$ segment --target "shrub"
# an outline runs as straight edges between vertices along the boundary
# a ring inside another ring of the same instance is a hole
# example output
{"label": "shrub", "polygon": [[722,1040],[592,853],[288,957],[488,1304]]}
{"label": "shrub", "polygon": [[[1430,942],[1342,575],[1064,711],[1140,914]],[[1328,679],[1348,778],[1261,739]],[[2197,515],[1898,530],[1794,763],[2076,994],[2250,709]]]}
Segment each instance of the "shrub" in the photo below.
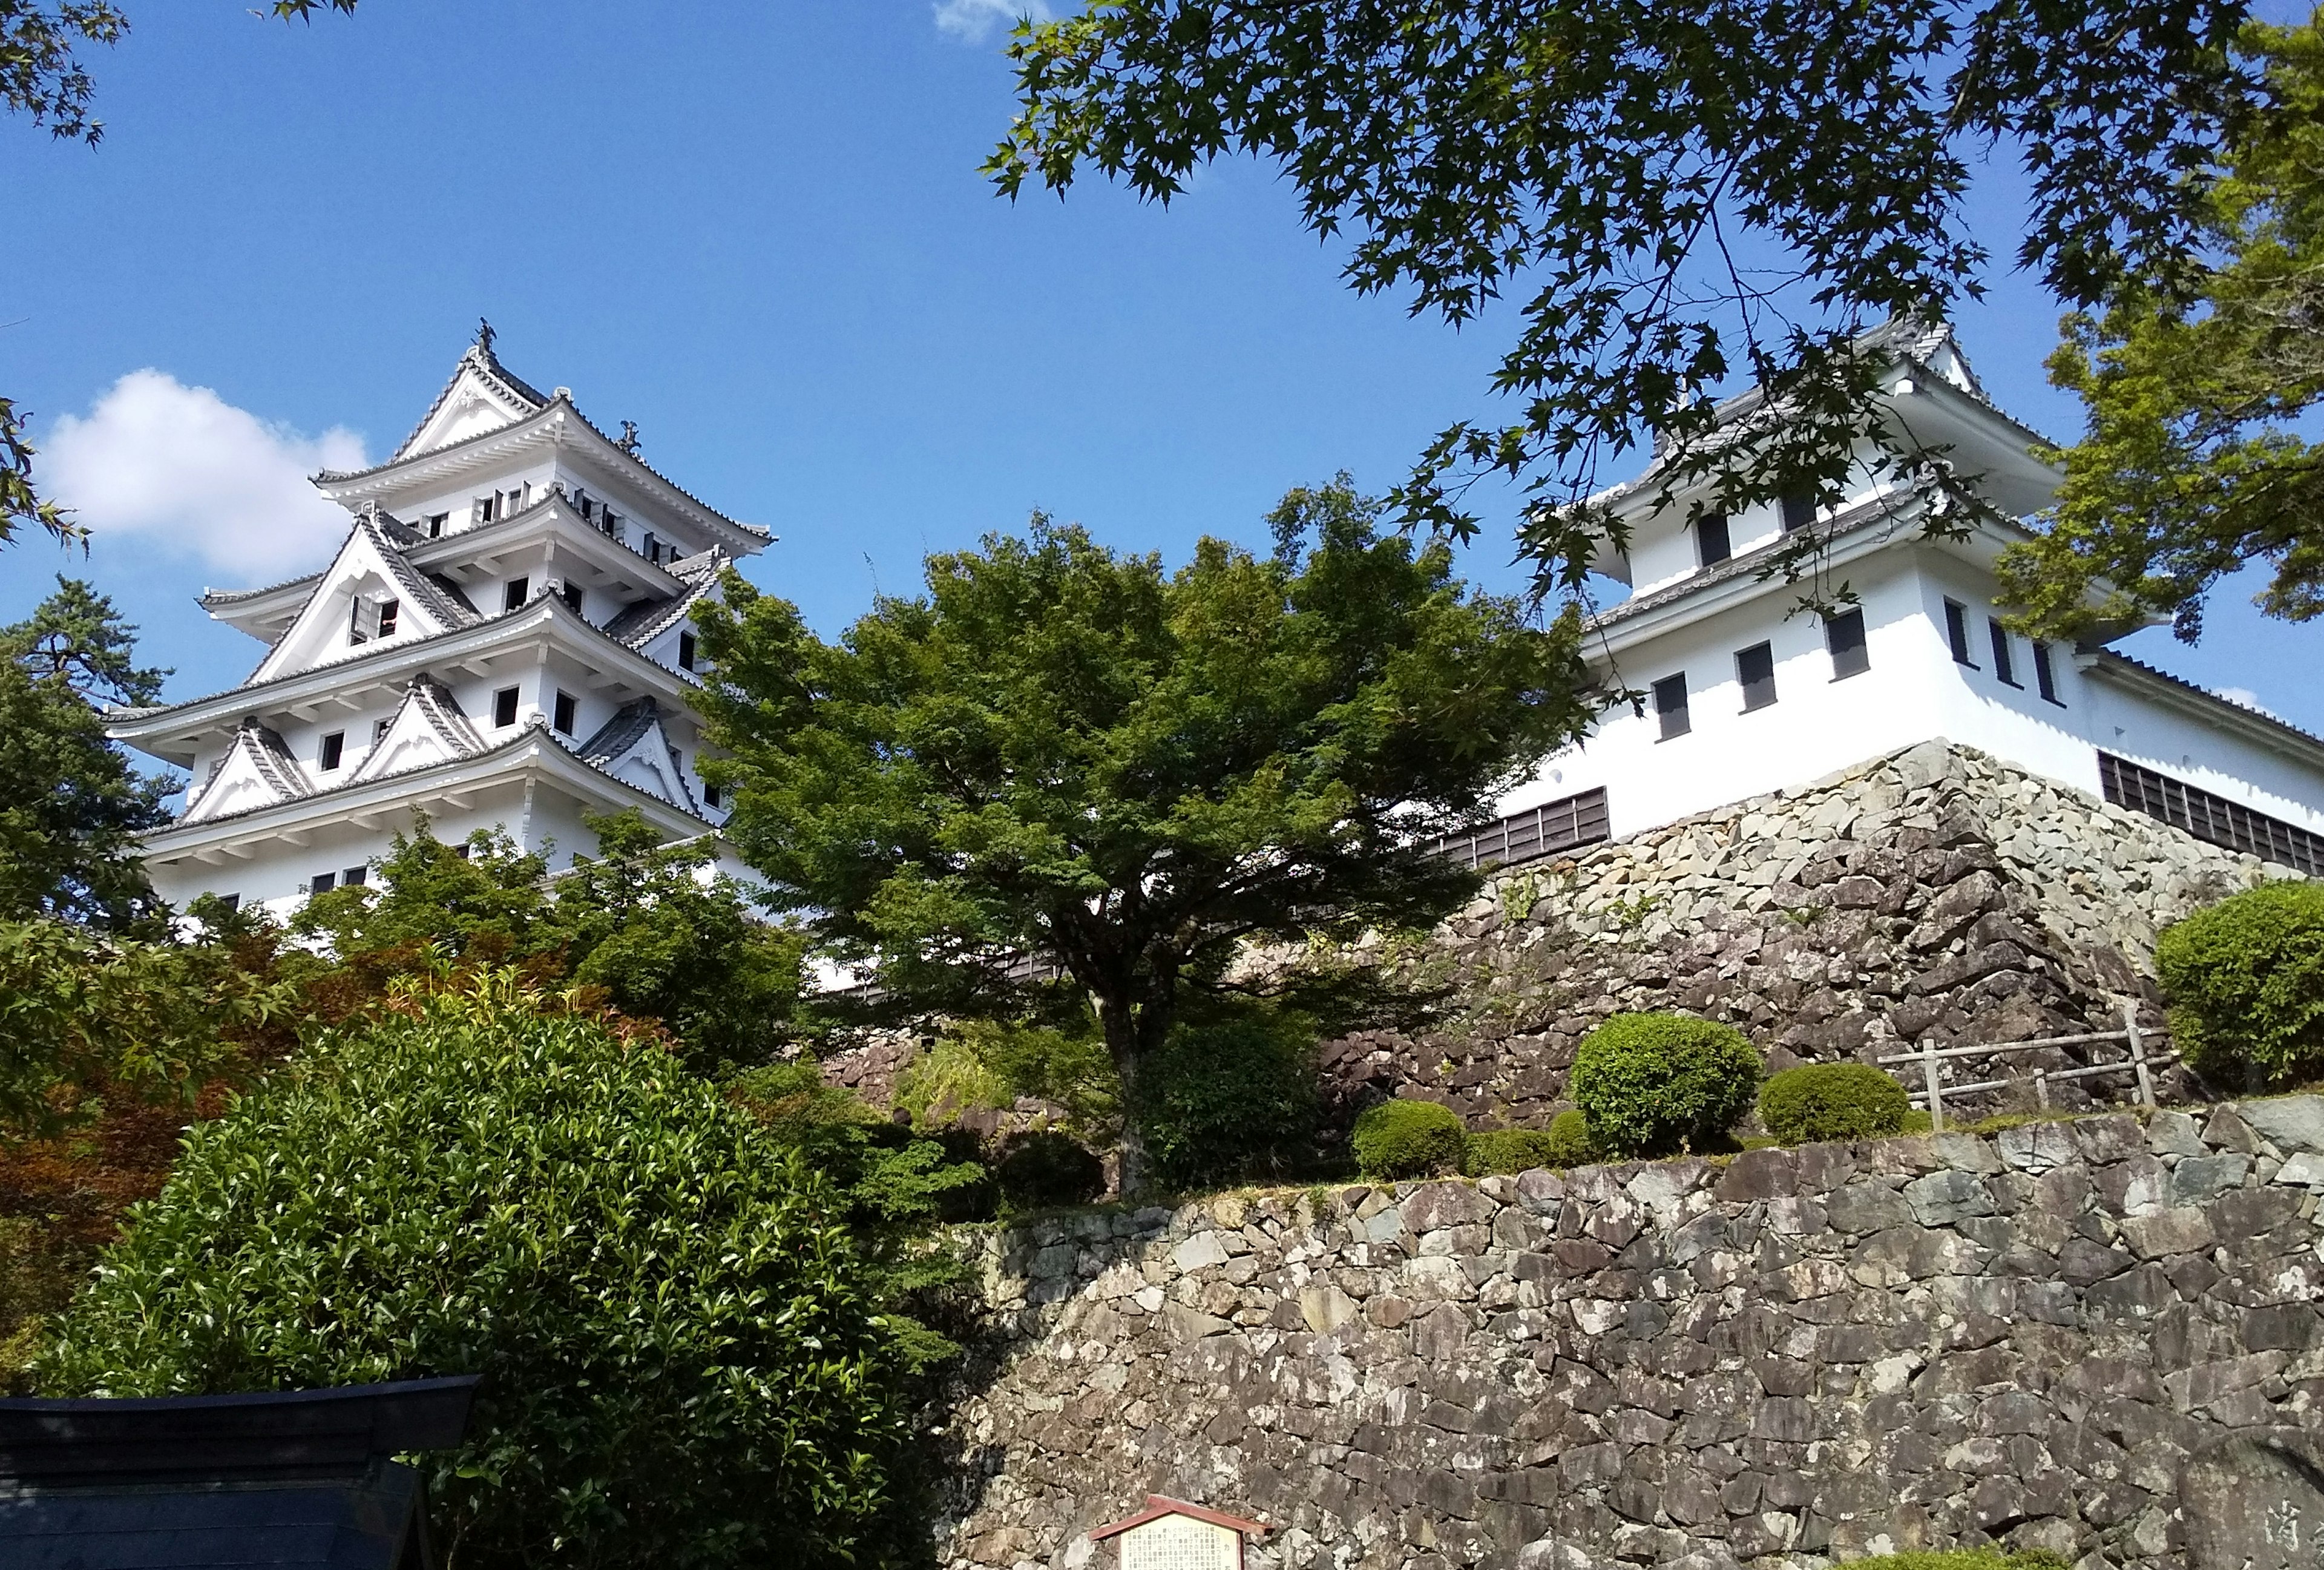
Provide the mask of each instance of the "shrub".
{"label": "shrub", "polygon": [[908,1512],[892,1479],[909,1434],[898,1353],[877,1293],[824,1173],[656,1046],[625,1047],[588,1019],[545,1014],[501,972],[433,998],[404,991],[382,1022],[327,1040],[214,1122],[195,1125],[161,1196],[133,1212],[132,1229],[69,1312],[40,1371],[49,1392],[135,1395],[328,1386],[466,1372],[486,1374],[466,1445],[422,1462],[447,1556],[471,1566],[668,1565],[700,1570],[773,1560],[824,1565],[882,1558]]}
{"label": "shrub", "polygon": [[1757,1098],[1761,1120],[1771,1135],[1785,1144],[1887,1136],[1902,1132],[1911,1111],[1907,1093],[1891,1076],[1872,1066],[1857,1063],[1807,1064],[1781,1071],[1767,1079]]}
{"label": "shrub", "polygon": [[1911,1550],[1886,1556],[1845,1561],[1845,1565],[1864,1566],[1866,1570],[2068,1570],[2068,1560],[2047,1550],[2008,1551],[1993,1547],[1945,1550]]}
{"label": "shrub", "polygon": [[1550,1143],[1549,1164],[1560,1168],[1587,1165],[1599,1160],[1600,1154],[1591,1137],[1586,1118],[1579,1110],[1567,1110],[1554,1119],[1547,1132]]}
{"label": "shrub", "polygon": [[1025,1211],[1088,1204],[1104,1192],[1105,1178],[1102,1159],[1069,1137],[1056,1131],[1036,1131],[1013,1136],[1005,1142],[994,1169],[1002,1198],[1013,1210]]}
{"label": "shrub", "polygon": [[1541,1130],[1505,1129],[1468,1135],[1464,1169],[1470,1176],[1507,1175],[1560,1164],[1553,1157],[1557,1145],[1551,1133]]}
{"label": "shrub", "polygon": [[1462,1119],[1450,1109],[1437,1103],[1400,1099],[1380,1103],[1366,1110],[1356,1121],[1352,1142],[1359,1168],[1368,1177],[1390,1179],[1457,1172],[1465,1155],[1466,1132]]}
{"label": "shrub", "polygon": [[2155,947],[2156,969],[2169,1003],[2174,1042],[2199,1072],[2221,1077],[2253,1070],[2278,1082],[2312,1076],[2324,1067],[2324,884],[2287,880],[2268,883],[2228,898],[2163,930]]}
{"label": "shrub", "polygon": [[1139,1091],[1141,1127],[1153,1175],[1165,1187],[1182,1190],[1217,1186],[1240,1178],[1277,1177],[1311,1157],[1319,1117],[1315,1023],[1304,1014],[1252,1008],[1215,1020],[1180,1023],[1141,1067]]}
{"label": "shrub", "polygon": [[1580,1045],[1569,1089],[1586,1122],[1591,1142],[1600,1150],[1627,1158],[1711,1149],[1749,1105],[1762,1072],[1757,1055],[1744,1036],[1730,1026],[1673,1012],[1617,1014],[1589,1034]]}

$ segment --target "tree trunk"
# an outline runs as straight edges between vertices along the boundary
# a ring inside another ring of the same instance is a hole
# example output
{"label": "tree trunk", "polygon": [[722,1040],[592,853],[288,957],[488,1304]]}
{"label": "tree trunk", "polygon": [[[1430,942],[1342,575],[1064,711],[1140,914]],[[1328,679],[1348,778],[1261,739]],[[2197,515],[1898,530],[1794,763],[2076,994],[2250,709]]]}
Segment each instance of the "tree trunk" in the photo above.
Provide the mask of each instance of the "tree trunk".
{"label": "tree trunk", "polygon": [[1121,1101],[1119,1194],[1124,1199],[1140,1197],[1148,1184],[1148,1164],[1143,1139],[1139,1100],[1139,1079],[1145,1045],[1140,1011],[1134,1004],[1100,998],[1097,1011],[1107,1048],[1118,1079]]}

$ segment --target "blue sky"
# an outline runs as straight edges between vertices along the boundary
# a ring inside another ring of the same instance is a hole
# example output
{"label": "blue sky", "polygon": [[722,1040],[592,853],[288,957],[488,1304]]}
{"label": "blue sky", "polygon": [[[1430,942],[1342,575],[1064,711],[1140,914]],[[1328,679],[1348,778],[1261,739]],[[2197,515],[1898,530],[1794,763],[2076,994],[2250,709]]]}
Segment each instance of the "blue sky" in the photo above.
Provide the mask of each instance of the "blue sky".
{"label": "blue sky", "polygon": [[[125,606],[181,698],[237,681],[259,651],[194,608],[198,589],[290,576],[337,540],[295,517],[227,550],[204,531],[254,502],[235,488],[325,453],[385,456],[427,406],[481,315],[492,318],[505,363],[538,385],[567,384],[599,424],[637,420],[650,460],[713,503],[783,536],[751,574],[831,633],[865,608],[873,587],[909,589],[922,554],[1019,525],[1033,506],[1088,524],[1103,540],[1178,558],[1204,531],[1263,542],[1262,513],[1285,488],[1349,468],[1367,488],[1386,488],[1442,424],[1493,411],[1483,392],[1510,316],[1459,332],[1341,285],[1342,250],[1302,231],[1290,189],[1254,162],[1219,166],[1167,212],[1099,184],[1009,205],[976,172],[1010,112],[1010,69],[974,0],[789,0],[782,5],[364,0],[357,15],[290,27],[253,16],[249,0],[136,0],[130,39],[92,59],[107,137],[96,152],[0,121],[0,151],[19,236],[0,284],[0,380],[51,443],[133,372],[177,415],[198,404],[208,457],[248,453],[232,475],[183,480],[166,530],[101,534],[89,559],[69,564]],[[2324,731],[2324,693],[2297,674],[2323,648],[2315,631],[2262,623],[2231,585],[2200,650],[2144,633],[2128,649],[2209,687],[2242,688],[2289,719]],[[1959,328],[1992,393],[2038,428],[2070,435],[2074,408],[2042,380],[2056,309],[2030,284],[2005,276]],[[22,614],[63,563],[41,541],[0,554],[0,616]],[[1471,575],[1513,587],[1504,518],[1469,557]],[[92,494],[134,494],[143,476],[102,475]]]}

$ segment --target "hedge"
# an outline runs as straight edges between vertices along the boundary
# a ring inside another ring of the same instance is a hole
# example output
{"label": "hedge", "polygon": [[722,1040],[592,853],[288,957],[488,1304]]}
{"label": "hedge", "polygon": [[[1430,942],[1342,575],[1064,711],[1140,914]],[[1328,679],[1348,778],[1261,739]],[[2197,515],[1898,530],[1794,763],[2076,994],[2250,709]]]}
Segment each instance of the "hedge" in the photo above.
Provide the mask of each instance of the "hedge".
{"label": "hedge", "polygon": [[1586,1122],[1591,1143],[1599,1150],[1622,1158],[1714,1149],[1750,1104],[1761,1076],[1761,1061],[1745,1036],[1730,1026],[1676,1013],[1617,1014],[1583,1038],[1570,1078],[1570,1093]]}
{"label": "hedge", "polygon": [[1468,1136],[1460,1116],[1442,1104],[1427,1101],[1391,1100],[1368,1108],[1355,1122],[1352,1142],[1360,1170],[1369,1178],[1390,1179],[1456,1173],[1462,1169]]}
{"label": "hedge", "polygon": [[2200,1074],[2224,1079],[2255,1075],[2283,1084],[2324,1073],[2324,883],[2286,880],[2262,885],[2220,901],[2163,930],[2154,949],[2157,974],[2168,1000],[2174,1043]]}
{"label": "hedge", "polygon": [[1875,1067],[1858,1063],[1804,1064],[1771,1076],[1758,1093],[1760,1120],[1771,1135],[1785,1144],[1890,1136],[1903,1131],[1911,1110],[1907,1093],[1894,1077]]}

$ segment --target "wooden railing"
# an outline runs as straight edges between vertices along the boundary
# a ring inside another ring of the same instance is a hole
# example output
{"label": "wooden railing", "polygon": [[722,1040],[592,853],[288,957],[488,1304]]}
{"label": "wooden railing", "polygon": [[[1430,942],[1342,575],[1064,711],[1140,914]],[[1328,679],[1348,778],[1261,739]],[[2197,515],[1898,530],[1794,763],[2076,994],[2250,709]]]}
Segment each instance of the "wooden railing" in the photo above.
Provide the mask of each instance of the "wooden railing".
{"label": "wooden railing", "polygon": [[[2031,1079],[2038,1107],[2049,1108],[2051,1086],[2058,1083],[2125,1073],[2134,1076],[2139,1104],[2151,1110],[2157,1105],[2153,1070],[2179,1060],[2176,1050],[2152,1051],[2148,1039],[2161,1033],[2143,1029],[2137,1022],[2135,1002],[2125,1002],[2123,1030],[2081,1033],[2024,1041],[1939,1048],[1930,1042],[1914,1050],[1876,1058],[1881,1066],[1919,1064],[1923,1088],[1911,1093],[1912,1103],[1929,1112],[1933,1131],[1945,1129],[1945,1099],[2006,1089]],[[2124,1043],[2127,1054],[2122,1061],[2052,1069],[2035,1067],[2029,1074],[1946,1085],[1942,1068],[1947,1062],[1971,1057],[1991,1057],[2113,1042]]]}

